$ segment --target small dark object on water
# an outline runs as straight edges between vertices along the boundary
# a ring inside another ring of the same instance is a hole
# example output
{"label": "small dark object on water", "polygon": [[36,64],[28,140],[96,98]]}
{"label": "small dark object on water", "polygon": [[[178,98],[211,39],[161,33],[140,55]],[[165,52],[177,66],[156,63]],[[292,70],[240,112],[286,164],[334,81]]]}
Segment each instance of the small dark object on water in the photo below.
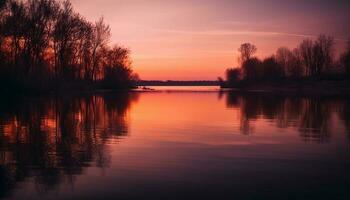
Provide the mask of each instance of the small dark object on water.
{"label": "small dark object on water", "polygon": [[147,87],[143,86],[145,87],[142,87],[142,90],[154,90],[154,89]]}

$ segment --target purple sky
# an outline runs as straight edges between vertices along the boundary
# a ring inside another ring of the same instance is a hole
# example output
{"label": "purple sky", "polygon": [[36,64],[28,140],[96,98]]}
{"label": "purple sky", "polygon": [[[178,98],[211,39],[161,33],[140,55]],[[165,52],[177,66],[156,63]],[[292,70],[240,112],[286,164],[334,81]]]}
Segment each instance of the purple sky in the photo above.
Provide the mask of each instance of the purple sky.
{"label": "purple sky", "polygon": [[336,50],[338,54],[344,49],[346,41],[350,36],[350,1],[338,0],[289,0],[201,0],[72,0],[75,9],[89,20],[96,21],[100,16],[104,16],[106,22],[110,25],[112,32],[111,43],[116,43],[130,48],[132,52],[133,66],[143,79],[180,79],[184,80],[193,79],[215,79],[223,74],[226,68],[237,66],[238,47],[241,43],[248,42],[254,43],[258,48],[258,57],[272,55],[278,47],[283,46],[294,48],[302,40],[308,37],[313,38],[321,33],[331,35],[336,38]]}

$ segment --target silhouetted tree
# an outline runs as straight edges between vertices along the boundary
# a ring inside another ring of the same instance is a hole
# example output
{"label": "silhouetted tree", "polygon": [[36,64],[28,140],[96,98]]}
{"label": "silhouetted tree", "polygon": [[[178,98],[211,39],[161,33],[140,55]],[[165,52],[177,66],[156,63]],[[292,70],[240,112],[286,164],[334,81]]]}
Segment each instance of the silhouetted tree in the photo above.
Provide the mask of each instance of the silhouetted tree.
{"label": "silhouetted tree", "polygon": [[10,45],[11,59],[10,59],[13,63],[13,64],[17,65],[17,64],[19,60],[19,55],[23,53],[24,48],[20,46],[21,40],[22,42],[24,38],[27,30],[26,29],[27,27],[23,25],[28,23],[27,22],[27,15],[25,6],[23,2],[11,1],[10,1],[8,6],[9,12],[10,14],[5,18],[3,28],[3,35],[8,38],[10,39]]}
{"label": "silhouetted tree", "polygon": [[78,23],[78,28],[76,54],[77,65],[79,65],[79,78],[81,78],[87,80],[91,77],[92,71],[91,67],[92,53],[91,49],[92,49],[93,26],[90,22],[88,22],[84,19],[80,19]]}
{"label": "silhouetted tree", "polygon": [[238,50],[239,51],[241,55],[240,56],[241,63],[243,63],[250,59],[257,51],[257,49],[255,45],[249,43],[245,43],[243,44],[242,44]]}
{"label": "silhouetted tree", "polygon": [[299,45],[298,50],[300,56],[301,62],[305,68],[305,74],[308,76],[310,76],[314,74],[313,67],[313,41],[309,39],[306,39]]}
{"label": "silhouetted tree", "polygon": [[94,28],[93,29],[92,48],[92,79],[96,81],[98,71],[99,69],[99,62],[101,57],[100,50],[109,42],[110,36],[110,27],[104,23],[104,19],[100,18],[95,24]]}
{"label": "silhouetted tree", "polygon": [[313,66],[315,73],[314,75],[321,75],[322,72],[328,67],[330,67],[333,61],[332,59],[333,57],[333,51],[334,41],[333,37],[328,36],[324,35],[320,35],[316,41],[315,41],[313,49],[313,57],[314,61],[313,62]]}
{"label": "silhouetted tree", "polygon": [[238,68],[231,68],[226,70],[226,76],[227,84],[230,86],[232,86],[238,83],[240,79],[241,74],[241,70]]}
{"label": "silhouetted tree", "polygon": [[283,75],[286,77],[295,78],[300,78],[303,74],[303,70],[302,65],[299,58],[298,59],[298,54],[297,50],[292,51],[285,47],[282,47],[278,49],[276,53],[276,60],[278,63],[282,68]]}
{"label": "silhouetted tree", "polygon": [[92,25],[80,16],[74,13],[70,2],[66,0],[63,4],[63,8],[58,15],[53,34],[54,40],[55,64],[55,70],[56,76],[63,77],[71,79],[78,79],[84,77],[83,73],[88,73],[92,70],[88,69],[90,65],[90,60],[85,58],[91,57],[91,45]]}
{"label": "silhouetted tree", "polygon": [[[0,1],[0,71],[2,67],[3,68],[5,63],[4,62],[5,56],[3,51],[4,35],[4,14],[6,3],[6,1]],[[2,78],[1,76],[0,78]]]}
{"label": "silhouetted tree", "polygon": [[276,59],[279,65],[281,65],[283,67],[283,71],[284,75],[287,75],[288,71],[287,69],[288,63],[290,56],[293,53],[286,47],[281,47],[277,49],[276,55]]}
{"label": "silhouetted tree", "polygon": [[[5,0],[1,1],[0,2],[0,37],[3,37],[3,30],[4,32],[3,28],[4,14],[6,9],[7,1]],[[0,42],[2,41],[1,39]]]}
{"label": "silhouetted tree", "polygon": [[345,71],[347,76],[350,77],[350,38],[347,45],[347,47],[346,52],[342,54],[340,60],[341,64]]}
{"label": "silhouetted tree", "polygon": [[245,80],[254,81],[258,80],[260,76],[259,76],[262,64],[260,60],[258,58],[254,57],[247,60],[242,64],[243,77]]}
{"label": "silhouetted tree", "polygon": [[122,85],[130,85],[132,80],[136,81],[137,77],[137,75],[133,73],[130,67],[130,60],[129,56],[130,52],[129,49],[117,46],[114,46],[113,49],[104,49],[102,53],[102,66],[104,70],[104,78],[105,84],[107,84],[110,86],[119,87]]}
{"label": "silhouetted tree", "polygon": [[262,63],[261,75],[260,79],[265,80],[279,80],[283,78],[284,76],[283,70],[281,66],[274,57],[267,57],[269,58],[265,58]]}
{"label": "silhouetted tree", "polygon": [[330,66],[332,62],[332,56],[333,50],[334,40],[331,36],[320,35],[316,41],[315,42],[309,39],[304,40],[299,46],[298,51],[300,55],[301,61],[301,62],[305,68],[305,72],[307,76],[310,76],[321,75],[321,74],[325,68]]}
{"label": "silhouetted tree", "polygon": [[[40,78],[44,78],[43,73],[42,75],[44,64],[46,64],[45,60],[46,52],[49,47],[50,43],[52,28],[51,23],[54,18],[57,12],[58,8],[57,2],[53,0],[31,0],[27,2],[27,24],[21,26],[26,26],[24,38],[26,44],[25,48],[26,64],[27,65],[26,74],[33,73],[40,76]],[[46,70],[50,70],[47,67]]]}
{"label": "silhouetted tree", "polygon": [[[124,55],[112,56],[122,52],[122,48],[105,51],[108,47],[110,35],[110,28],[101,17],[95,24],[89,22],[84,18],[74,11],[72,6],[69,0],[62,1],[50,0],[5,0],[7,1],[0,1],[0,79],[2,88],[7,84],[7,88],[20,89],[52,89],[54,84],[63,88],[73,85],[81,86],[86,83],[90,86],[93,82],[100,82],[106,79],[112,80],[113,77],[118,79],[118,87],[121,87],[123,83],[129,83],[123,87],[129,87],[133,81],[137,79],[137,75],[131,70],[130,51],[123,51]],[[113,65],[106,65],[104,59],[108,58]],[[120,63],[121,57],[125,58],[122,65]],[[96,86],[103,84],[95,83]],[[114,62],[110,59],[117,59]],[[115,63],[119,63],[117,68]]]}
{"label": "silhouetted tree", "polygon": [[58,14],[55,25],[53,33],[54,50],[55,62],[55,75],[56,77],[61,76],[63,76],[67,70],[65,69],[68,64],[68,61],[71,53],[69,47],[73,41],[72,40],[71,35],[73,31],[74,27],[73,12],[71,4],[68,0],[63,2],[63,7]]}

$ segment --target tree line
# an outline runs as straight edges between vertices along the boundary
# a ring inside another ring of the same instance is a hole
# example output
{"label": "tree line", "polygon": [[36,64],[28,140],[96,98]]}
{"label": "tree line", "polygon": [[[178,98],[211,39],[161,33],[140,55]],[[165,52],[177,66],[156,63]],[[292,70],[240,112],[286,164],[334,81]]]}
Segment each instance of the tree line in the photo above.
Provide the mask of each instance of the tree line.
{"label": "tree line", "polygon": [[324,35],[320,35],[316,40],[308,39],[303,40],[295,49],[291,50],[285,47],[282,47],[277,50],[275,54],[262,60],[254,56],[257,52],[257,48],[254,44],[248,43],[242,44],[238,50],[240,54],[240,60],[241,66],[236,68],[230,68],[226,70],[226,80],[224,83],[223,79],[219,78],[223,85],[230,87],[236,86],[242,83],[273,82],[284,80],[290,80],[311,79],[315,80],[326,79],[350,79],[350,39],[348,42],[346,51],[341,55],[339,59],[335,59],[334,50],[335,41],[333,37]]}
{"label": "tree line", "polygon": [[0,69],[1,87],[6,87],[8,89],[20,88],[31,89],[51,89],[55,87],[71,87],[74,85],[98,85],[102,87],[121,88],[130,87],[137,78],[131,67],[130,50],[124,47],[118,45],[110,46],[110,39],[111,36],[110,29],[102,17],[97,21],[93,23],[88,21],[73,9],[72,5],[69,0],[62,1],[50,0],[2,0],[0,3]]}

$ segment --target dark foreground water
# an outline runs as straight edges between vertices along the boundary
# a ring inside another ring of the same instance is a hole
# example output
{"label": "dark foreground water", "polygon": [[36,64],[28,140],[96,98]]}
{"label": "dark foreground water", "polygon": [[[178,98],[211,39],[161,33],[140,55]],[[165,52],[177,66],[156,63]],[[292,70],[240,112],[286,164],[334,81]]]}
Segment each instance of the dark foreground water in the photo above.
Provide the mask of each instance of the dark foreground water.
{"label": "dark foreground water", "polygon": [[235,93],[208,91],[177,91],[157,92],[134,92],[126,94],[117,94],[105,93],[93,95],[84,95],[2,100],[0,108],[0,199],[162,199],[350,199],[350,99],[342,97],[290,97],[267,94],[241,95]]}

